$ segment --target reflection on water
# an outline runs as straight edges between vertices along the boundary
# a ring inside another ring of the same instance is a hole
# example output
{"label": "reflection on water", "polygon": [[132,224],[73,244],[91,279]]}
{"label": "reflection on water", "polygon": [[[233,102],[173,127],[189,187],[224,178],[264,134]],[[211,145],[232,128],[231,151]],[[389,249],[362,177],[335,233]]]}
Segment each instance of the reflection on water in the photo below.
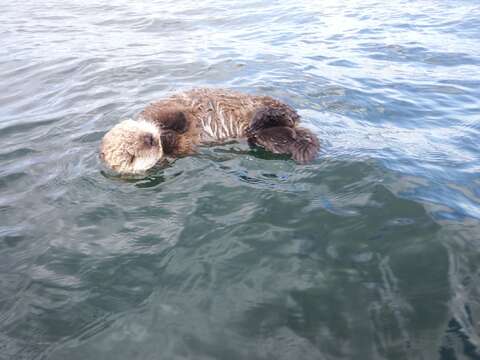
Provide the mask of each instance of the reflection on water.
{"label": "reflection on water", "polygon": [[[0,359],[173,359],[480,359],[479,317],[480,154],[478,148],[480,106],[480,6],[472,1],[405,2],[349,1],[201,2],[172,1],[136,2],[113,1],[109,4],[50,0],[42,3],[4,3],[0,17],[0,70],[4,90],[0,94]],[[238,143],[203,149],[199,154],[161,165],[142,178],[120,178],[103,171],[96,152],[103,133],[122,118],[134,116],[148,103],[168,93],[196,86],[215,86],[275,96],[293,105],[322,142],[321,154],[314,163],[300,167],[288,159]]]}

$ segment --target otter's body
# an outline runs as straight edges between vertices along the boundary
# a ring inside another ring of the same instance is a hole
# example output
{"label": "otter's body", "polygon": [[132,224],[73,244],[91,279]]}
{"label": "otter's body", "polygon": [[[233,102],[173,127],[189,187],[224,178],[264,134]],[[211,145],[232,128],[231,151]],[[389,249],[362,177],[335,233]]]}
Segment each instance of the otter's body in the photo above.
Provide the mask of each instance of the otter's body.
{"label": "otter's body", "polygon": [[[195,152],[198,145],[205,144],[220,143],[230,140],[246,138],[251,145],[259,145],[272,152],[291,154],[293,158],[299,162],[306,162],[312,160],[318,151],[319,145],[315,135],[308,130],[298,126],[300,117],[291,107],[268,96],[257,96],[221,89],[196,89],[177,94],[149,105],[138,116],[137,123],[143,130],[133,129],[126,136],[124,131],[122,141],[117,141],[119,135],[105,136],[101,148],[122,149],[126,147],[125,143],[126,139],[142,134],[143,138],[151,133],[154,140],[149,139],[145,145],[139,145],[138,141],[131,140],[137,148],[158,146],[160,155],[175,156],[191,154]],[[115,169],[115,164],[123,161],[122,166],[116,166],[125,173],[127,165],[119,155],[112,161],[107,161],[108,154],[102,150],[101,156],[107,163],[112,162],[111,168]],[[158,144],[155,144],[157,134],[148,128],[153,125],[159,132]],[[133,159],[140,157],[130,151],[129,155]],[[132,172],[137,172],[133,165]]]}
{"label": "otter's body", "polygon": [[297,113],[287,105],[267,96],[257,96],[221,89],[206,89],[202,88],[176,94],[166,99],[151,104],[141,113],[139,118],[152,122],[161,128],[167,129],[170,124],[164,124],[165,120],[171,121],[172,116],[166,116],[167,113],[178,113],[179,109],[185,116],[187,125],[184,133],[177,131],[180,142],[184,146],[175,150],[184,153],[192,152],[195,145],[204,144],[220,143],[225,141],[247,137],[246,131],[256,112],[262,108],[281,109],[295,124],[299,119]]}

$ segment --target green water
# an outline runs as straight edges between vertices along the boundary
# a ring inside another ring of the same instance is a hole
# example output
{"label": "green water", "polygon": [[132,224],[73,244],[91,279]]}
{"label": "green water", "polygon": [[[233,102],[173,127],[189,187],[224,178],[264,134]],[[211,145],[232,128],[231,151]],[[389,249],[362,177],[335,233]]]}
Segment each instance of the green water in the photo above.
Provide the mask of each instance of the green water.
{"label": "green water", "polygon": [[[0,16],[0,145],[0,359],[229,359],[479,359],[480,155],[478,148],[480,112],[480,6],[474,1],[394,1],[387,4],[374,1],[335,1],[221,2],[114,2],[107,4],[48,1],[40,3],[4,4]],[[148,103],[167,94],[196,86],[218,86],[280,98],[299,110],[305,124],[321,138],[322,149],[318,159],[305,167],[239,142],[202,149],[198,155],[180,159],[142,179],[121,179],[105,174],[98,160],[98,144],[104,133],[122,118],[134,116]]]}

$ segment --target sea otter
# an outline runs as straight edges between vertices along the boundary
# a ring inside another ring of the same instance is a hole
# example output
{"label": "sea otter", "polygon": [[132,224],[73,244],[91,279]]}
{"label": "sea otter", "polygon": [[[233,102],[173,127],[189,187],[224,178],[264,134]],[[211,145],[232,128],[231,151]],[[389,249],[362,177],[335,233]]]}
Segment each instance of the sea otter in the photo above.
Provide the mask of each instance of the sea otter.
{"label": "sea otter", "polygon": [[223,89],[196,89],[176,94],[147,106],[135,120],[125,120],[116,125],[106,133],[101,142],[100,157],[109,168],[121,174],[135,174],[142,173],[151,168],[163,157],[175,157],[195,153],[197,146],[201,144],[213,144],[235,139],[246,138],[251,146],[260,146],[273,153],[288,154],[299,163],[305,163],[314,159],[319,149],[318,139],[310,130],[298,126],[300,118],[296,111],[289,106],[268,96],[256,96]]}

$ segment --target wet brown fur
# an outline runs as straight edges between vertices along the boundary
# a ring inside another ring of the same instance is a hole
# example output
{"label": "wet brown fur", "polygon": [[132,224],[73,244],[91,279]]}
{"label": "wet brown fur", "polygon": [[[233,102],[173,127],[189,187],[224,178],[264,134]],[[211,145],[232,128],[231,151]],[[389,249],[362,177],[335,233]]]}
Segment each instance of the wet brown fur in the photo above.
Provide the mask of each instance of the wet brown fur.
{"label": "wet brown fur", "polygon": [[[200,144],[217,143],[223,140],[247,137],[250,124],[255,115],[258,111],[269,112],[275,112],[277,116],[282,116],[291,127],[295,127],[301,117],[289,106],[268,96],[258,96],[222,89],[196,89],[174,95],[169,98],[150,104],[139,116],[144,119],[153,122],[163,129],[176,130],[178,138],[176,148],[173,155],[181,155],[194,153],[196,146]],[[229,128],[226,124],[222,125],[222,118],[224,123],[231,120],[237,131],[231,136],[224,131],[219,130],[223,126]],[[205,130],[205,123],[210,125],[213,133],[220,136],[210,136]],[[178,123],[184,116],[187,126],[179,126],[183,131],[178,131]],[[206,119],[212,119],[209,123]]]}
{"label": "wet brown fur", "polygon": [[251,145],[257,145],[275,153],[291,154],[297,162],[303,163],[313,160],[319,149],[318,138],[309,130],[298,126],[301,117],[290,106],[268,96],[258,96],[222,89],[196,89],[176,94],[170,97],[151,104],[142,111],[137,120],[143,125],[137,130],[131,120],[119,124],[103,137],[102,143],[101,156],[110,167],[126,172],[130,171],[127,159],[130,153],[139,152],[137,137],[153,125],[152,133],[156,132],[160,147],[150,149],[150,158],[138,158],[137,168],[131,170],[136,172],[141,171],[143,165],[150,164],[156,157],[160,158],[164,155],[172,157],[187,155],[195,153],[198,145],[220,143],[233,139],[246,138]]}

